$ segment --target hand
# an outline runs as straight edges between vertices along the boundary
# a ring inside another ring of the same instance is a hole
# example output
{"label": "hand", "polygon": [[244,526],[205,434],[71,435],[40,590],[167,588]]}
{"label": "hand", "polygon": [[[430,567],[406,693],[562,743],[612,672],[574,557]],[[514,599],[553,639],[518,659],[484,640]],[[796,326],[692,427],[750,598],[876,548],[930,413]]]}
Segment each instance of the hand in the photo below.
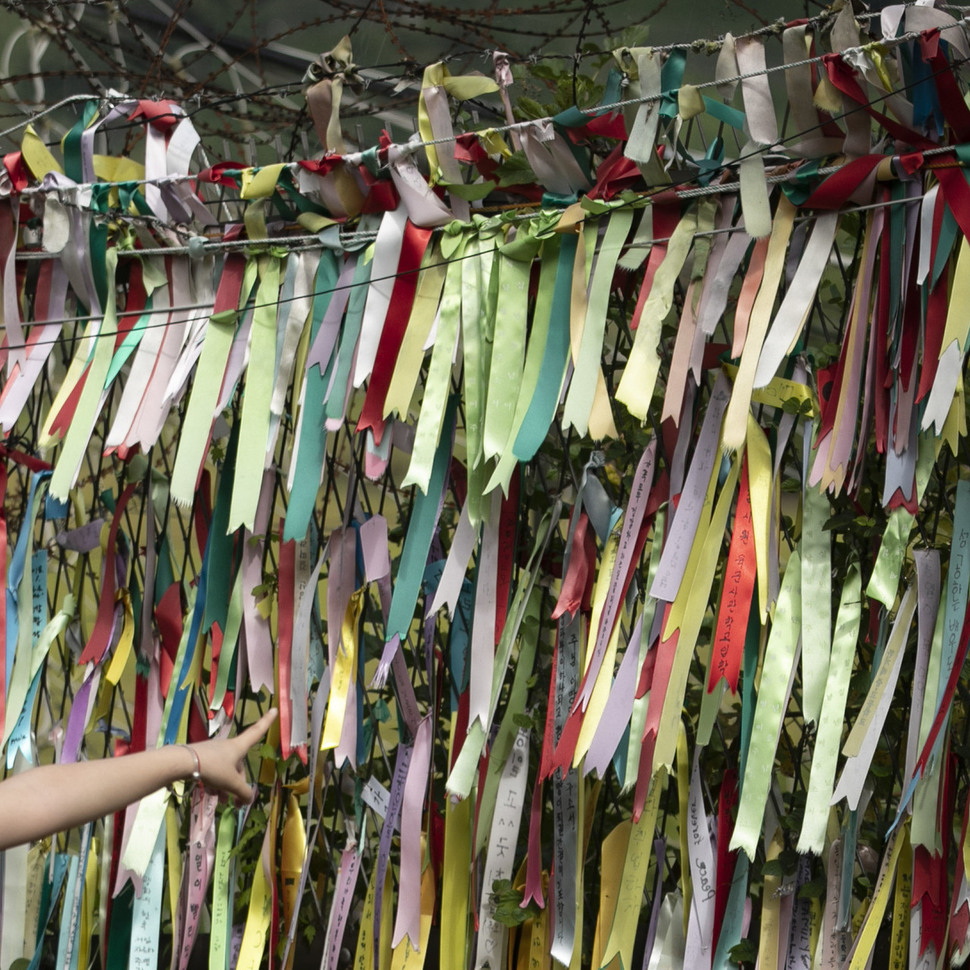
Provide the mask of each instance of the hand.
{"label": "hand", "polygon": [[246,778],[245,759],[250,749],[260,742],[277,716],[277,708],[271,708],[256,722],[234,737],[223,739],[214,739],[189,745],[198,758],[202,784],[211,790],[224,792],[245,803],[252,801],[254,791]]}

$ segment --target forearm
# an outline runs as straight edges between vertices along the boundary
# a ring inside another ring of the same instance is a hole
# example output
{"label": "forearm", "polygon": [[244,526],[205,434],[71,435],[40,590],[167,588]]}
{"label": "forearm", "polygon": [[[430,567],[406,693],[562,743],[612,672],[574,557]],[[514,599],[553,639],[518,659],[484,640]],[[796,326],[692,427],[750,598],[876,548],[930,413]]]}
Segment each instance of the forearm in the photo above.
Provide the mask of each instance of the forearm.
{"label": "forearm", "polygon": [[192,776],[196,763],[191,753],[184,746],[172,745],[159,749],[113,758],[29,769],[0,783],[0,849],[45,837],[54,833],[112,813],[164,786]]}

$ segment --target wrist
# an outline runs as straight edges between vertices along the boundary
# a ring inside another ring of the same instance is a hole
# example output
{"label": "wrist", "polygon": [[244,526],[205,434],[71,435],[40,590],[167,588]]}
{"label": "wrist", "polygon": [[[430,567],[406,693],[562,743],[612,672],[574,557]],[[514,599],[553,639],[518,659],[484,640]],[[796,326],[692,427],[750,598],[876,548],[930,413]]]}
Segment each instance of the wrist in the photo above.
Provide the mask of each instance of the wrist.
{"label": "wrist", "polygon": [[183,772],[180,776],[182,780],[197,783],[201,783],[201,765],[199,756],[194,747],[189,744],[180,744],[176,746],[184,751],[188,754],[190,763],[187,770]]}

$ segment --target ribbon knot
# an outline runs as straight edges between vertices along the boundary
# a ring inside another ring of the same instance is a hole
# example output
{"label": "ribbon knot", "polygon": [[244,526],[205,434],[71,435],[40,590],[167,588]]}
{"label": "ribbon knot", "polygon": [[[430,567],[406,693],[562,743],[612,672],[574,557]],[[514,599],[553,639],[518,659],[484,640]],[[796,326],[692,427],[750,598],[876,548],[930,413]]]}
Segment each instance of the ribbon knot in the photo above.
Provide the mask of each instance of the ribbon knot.
{"label": "ribbon knot", "polygon": [[359,93],[361,87],[353,57],[350,38],[346,35],[332,50],[321,55],[308,67],[303,79],[307,83],[306,98],[309,111],[323,148],[341,155],[346,153],[340,121],[340,106],[344,85],[349,86]]}

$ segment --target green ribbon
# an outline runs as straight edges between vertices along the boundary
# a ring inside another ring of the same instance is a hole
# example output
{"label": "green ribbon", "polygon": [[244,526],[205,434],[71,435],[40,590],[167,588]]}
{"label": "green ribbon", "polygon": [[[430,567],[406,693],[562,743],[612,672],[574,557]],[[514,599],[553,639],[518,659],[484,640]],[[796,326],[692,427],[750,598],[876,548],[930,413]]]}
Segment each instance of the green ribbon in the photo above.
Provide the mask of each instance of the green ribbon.
{"label": "green ribbon", "polygon": [[803,497],[801,550],[802,562],[802,710],[805,723],[817,722],[821,711],[831,648],[832,592],[831,569],[831,533],[823,528],[830,514],[830,505],[827,495],[816,488],[806,487]]}
{"label": "green ribbon", "polygon": [[529,412],[544,360],[549,329],[552,298],[558,263],[559,236],[551,236],[543,242],[538,289],[521,381],[517,391],[515,410],[509,439],[491,479],[486,486],[486,493],[500,485],[506,491],[517,462],[514,446]]}
{"label": "green ribbon", "polygon": [[280,287],[280,262],[274,255],[260,256],[258,265],[260,279],[253,316],[249,365],[247,370],[241,417],[241,439],[246,444],[236,466],[228,526],[233,531],[239,527],[253,528],[262,480],[270,418],[270,408],[274,374],[274,368],[265,364],[275,359],[277,301]]}
{"label": "green ribbon", "polygon": [[442,258],[448,264],[439,307],[437,330],[426,382],[424,395],[416,429],[411,461],[403,486],[414,484],[424,493],[428,494],[434,458],[441,434],[447,399],[450,391],[452,361],[460,324],[463,277],[462,257],[469,238],[459,223],[452,223],[440,238],[439,244]]}
{"label": "green ribbon", "polygon": [[490,371],[492,358],[497,289],[495,258],[495,239],[501,223],[496,219],[485,221],[473,216],[473,220],[478,229],[477,256],[463,260],[462,322],[464,366],[466,452],[469,513],[474,524],[486,517],[485,487],[491,472],[485,461],[483,448],[487,390],[486,378]]}
{"label": "green ribbon", "polygon": [[771,633],[766,647],[758,697],[744,771],[737,821],[730,843],[731,850],[741,849],[752,861],[755,857],[770,786],[775,753],[786,708],[792,668],[801,629],[800,562],[797,551],[792,553],[787,566],[772,621]]}
{"label": "green ribbon", "polygon": [[[824,847],[844,719],[845,709],[861,618],[861,579],[857,564],[852,564],[843,586],[815,743],[804,815],[797,851],[820,855]],[[803,644],[815,634],[806,629]]]}
{"label": "green ribbon", "polygon": [[93,98],[84,102],[81,116],[63,138],[62,147],[65,175],[77,184],[83,181],[83,171],[81,139],[84,132],[96,116],[98,109],[98,98]]}
{"label": "green ribbon", "polygon": [[582,435],[586,435],[598,382],[612,281],[617,261],[633,220],[633,211],[625,207],[614,210],[609,218],[606,230],[596,256],[595,265],[588,289],[589,293],[585,321],[574,371],[566,397],[562,421],[564,429],[571,425]]}
{"label": "green ribbon", "polygon": [[99,335],[94,337],[84,385],[51,478],[50,492],[54,499],[66,502],[87,448],[101,406],[105,380],[113,357],[115,333],[117,326],[114,282],[117,265],[117,251],[113,247],[105,255],[106,276],[111,278],[110,298],[105,305],[104,315],[99,328]]}
{"label": "green ribbon", "polygon": [[[183,423],[179,446],[172,475],[171,491],[174,501],[183,507],[190,507],[194,501],[198,476],[210,438],[210,434],[231,348],[236,332],[238,311],[211,315],[205,331],[204,341]],[[239,302],[242,307],[247,303],[257,274],[256,260],[249,259],[244,270]]]}
{"label": "green ribbon", "polygon": [[[891,344],[891,351],[895,349],[900,336],[900,329],[896,326],[901,310],[902,287],[903,279],[903,261],[907,245],[906,214],[907,207],[901,204],[906,198],[907,191],[902,182],[893,182],[890,186],[889,223],[889,261],[890,265],[889,280],[889,316]],[[895,354],[890,352],[889,360],[897,359]]]}
{"label": "green ribbon", "polygon": [[487,843],[491,830],[496,797],[504,766],[512,749],[518,729],[516,720],[524,714],[528,695],[528,683],[532,675],[540,626],[539,610],[541,597],[533,586],[526,604],[513,681],[501,723],[490,748],[485,780],[479,800],[474,855],[480,853]]}
{"label": "green ribbon", "polygon": [[231,926],[233,885],[232,871],[233,867],[232,856],[236,834],[235,811],[229,806],[223,809],[218,821],[215,860],[213,872],[213,895],[208,966],[213,970],[225,970],[228,966],[228,945]]}
{"label": "green ribbon", "polygon": [[882,603],[887,609],[891,609],[896,601],[900,574],[911,530],[915,520],[912,514],[903,508],[897,508],[891,513],[866,591],[867,596]]}
{"label": "green ribbon", "polygon": [[482,443],[484,459],[489,459],[501,455],[509,441],[514,421],[518,390],[522,382],[527,328],[528,298],[532,259],[542,242],[530,236],[534,249],[527,261],[509,257],[501,246],[500,253],[493,266],[492,278],[497,285],[494,338],[490,365]]}
{"label": "green ribbon", "polygon": [[485,400],[485,376],[488,372],[487,348],[482,330],[483,303],[482,298],[483,270],[481,258],[482,245],[480,237],[476,234],[469,237],[464,253],[464,258],[460,260],[461,276],[461,320],[466,444],[466,462],[469,469],[477,467],[482,459],[482,431]]}
{"label": "green ribbon", "polygon": [[739,855],[736,861],[727,903],[722,921],[720,934],[716,945],[712,966],[713,970],[733,970],[738,964],[730,959],[730,950],[740,942],[743,936],[744,925],[745,905],[749,897],[748,888],[748,880],[750,865],[747,856]]}
{"label": "green ribbon", "polygon": [[537,530],[536,541],[526,567],[519,575],[519,583],[508,612],[508,618],[501,634],[493,664],[488,725],[483,725],[480,718],[476,718],[468,730],[460,753],[455,761],[446,783],[448,792],[461,798],[467,797],[477,774],[479,761],[503,688],[509,660],[530,603],[531,595],[539,575],[537,567],[544,555],[554,528],[558,523],[561,504],[557,501],[544,515]]}

